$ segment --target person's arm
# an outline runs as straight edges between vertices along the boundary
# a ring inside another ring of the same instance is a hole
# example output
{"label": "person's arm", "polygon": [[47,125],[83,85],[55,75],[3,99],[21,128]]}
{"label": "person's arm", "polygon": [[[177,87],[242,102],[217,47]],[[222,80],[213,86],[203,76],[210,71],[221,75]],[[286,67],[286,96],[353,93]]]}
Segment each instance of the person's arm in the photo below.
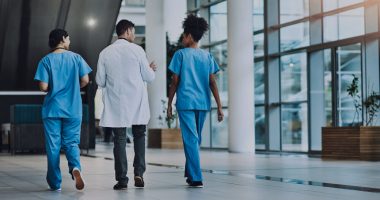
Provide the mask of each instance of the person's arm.
{"label": "person's arm", "polygon": [[143,81],[150,83],[151,82],[155,79],[155,72],[157,69],[156,65],[153,61],[149,64],[145,51],[140,47],[138,47],[138,53],[140,61],[139,62],[140,67],[140,71]]}
{"label": "person's arm", "polygon": [[42,92],[48,92],[49,88],[48,87],[48,83],[47,83],[40,81],[39,83],[39,87]]}
{"label": "person's arm", "polygon": [[89,77],[87,73],[86,76],[85,74],[82,78],[81,76],[80,83],[80,88],[82,88],[86,86],[89,82]]}
{"label": "person's arm", "polygon": [[78,54],[77,57],[79,65],[79,78],[80,88],[82,88],[86,86],[89,82],[89,78],[88,74],[93,71],[92,70],[85,60]]}
{"label": "person's arm", "polygon": [[170,118],[172,117],[172,102],[178,87],[180,78],[180,74],[182,66],[182,55],[180,50],[174,54],[169,66],[168,69],[173,73],[171,83],[169,90],[168,104],[167,109],[167,117]]}
{"label": "person's arm", "polygon": [[175,74],[173,74],[171,83],[169,91],[168,103],[167,110],[167,117],[170,118],[172,117],[172,103],[175,93],[176,93],[179,82],[179,76]]}
{"label": "person's arm", "polygon": [[97,85],[102,88],[104,88],[106,85],[106,75],[105,68],[103,60],[102,54],[100,54],[99,57],[97,65],[96,80]]}
{"label": "person's arm", "polygon": [[34,79],[34,80],[38,81],[38,84],[40,91],[44,92],[48,92],[49,90],[49,72],[48,67],[46,64],[44,59],[42,59],[39,63],[37,69]]}
{"label": "person's arm", "polygon": [[221,103],[219,94],[214,74],[210,74],[209,76],[210,82],[209,81],[210,88],[217,104],[218,112],[218,120],[219,122],[223,121],[224,116],[222,108],[222,104]]}

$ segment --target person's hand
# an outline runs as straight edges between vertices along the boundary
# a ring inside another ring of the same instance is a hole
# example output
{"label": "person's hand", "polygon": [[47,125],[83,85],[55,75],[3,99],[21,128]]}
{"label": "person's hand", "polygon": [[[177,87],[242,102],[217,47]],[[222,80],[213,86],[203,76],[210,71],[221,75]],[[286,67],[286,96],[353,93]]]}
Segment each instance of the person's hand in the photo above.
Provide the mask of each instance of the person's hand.
{"label": "person's hand", "polygon": [[152,61],[149,66],[150,66],[150,68],[154,71],[158,70],[157,69],[156,64],[155,65],[154,61]]}
{"label": "person's hand", "polygon": [[218,120],[219,122],[223,121],[224,117],[223,111],[221,107],[217,109],[219,110],[217,111],[218,113]]}
{"label": "person's hand", "polygon": [[168,105],[167,110],[167,117],[170,119],[172,116],[172,106],[170,105]]}

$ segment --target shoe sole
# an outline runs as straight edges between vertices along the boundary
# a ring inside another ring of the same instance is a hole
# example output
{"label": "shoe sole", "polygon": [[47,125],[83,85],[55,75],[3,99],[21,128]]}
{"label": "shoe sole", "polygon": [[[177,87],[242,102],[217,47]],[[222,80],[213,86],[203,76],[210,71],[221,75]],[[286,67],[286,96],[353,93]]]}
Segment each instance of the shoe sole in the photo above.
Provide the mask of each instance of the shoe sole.
{"label": "shoe sole", "polygon": [[203,185],[197,186],[190,186],[190,185],[187,187],[192,188],[204,188],[204,186]]}
{"label": "shoe sole", "polygon": [[127,190],[127,186],[126,188],[122,188],[116,189],[114,187],[114,190]]}
{"label": "shoe sole", "polygon": [[144,187],[144,183],[142,178],[138,177],[134,179],[135,181],[135,187],[142,188]]}
{"label": "shoe sole", "polygon": [[81,172],[78,170],[73,170],[73,173],[72,171],[75,181],[75,186],[77,190],[81,190],[83,189],[85,184],[84,183],[83,179],[81,175]]}
{"label": "shoe sole", "polygon": [[50,188],[49,186],[48,189],[48,190],[54,192],[61,192],[63,190],[61,188],[57,189],[55,189],[55,190]]}

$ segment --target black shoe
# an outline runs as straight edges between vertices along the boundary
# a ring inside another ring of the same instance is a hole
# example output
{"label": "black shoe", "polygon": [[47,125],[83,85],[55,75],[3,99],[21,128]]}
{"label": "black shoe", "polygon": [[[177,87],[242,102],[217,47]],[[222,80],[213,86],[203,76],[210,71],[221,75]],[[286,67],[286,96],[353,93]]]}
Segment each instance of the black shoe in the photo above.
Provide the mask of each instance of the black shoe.
{"label": "black shoe", "polygon": [[196,188],[203,188],[204,187],[202,181],[192,181],[194,182],[190,182],[189,187]]}
{"label": "black shoe", "polygon": [[113,189],[116,190],[126,190],[127,188],[127,184],[123,184],[117,183],[118,184],[114,185]]}
{"label": "black shoe", "polygon": [[144,186],[144,182],[143,177],[139,176],[135,176],[134,179],[135,183],[135,187],[143,188]]}
{"label": "black shoe", "polygon": [[190,185],[192,181],[191,182],[190,178],[187,178],[186,181],[187,184]]}

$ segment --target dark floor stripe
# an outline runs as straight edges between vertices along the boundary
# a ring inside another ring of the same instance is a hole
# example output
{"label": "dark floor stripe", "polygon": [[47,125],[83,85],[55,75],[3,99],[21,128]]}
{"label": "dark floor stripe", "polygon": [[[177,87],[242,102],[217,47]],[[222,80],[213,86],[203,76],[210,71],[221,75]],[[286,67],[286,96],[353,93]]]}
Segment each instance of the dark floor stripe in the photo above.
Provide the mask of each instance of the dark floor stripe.
{"label": "dark floor stripe", "polygon": [[[305,185],[321,187],[332,188],[350,190],[375,193],[380,193],[380,188],[365,187],[359,186],[348,185],[340,184],[329,183],[313,181],[308,181],[297,179],[283,178],[267,176],[259,175],[255,175],[255,178],[259,180],[264,180],[278,182],[294,184],[301,185]],[[235,176],[252,177],[252,175],[245,174],[228,171],[216,170],[202,169],[202,171],[208,173]],[[175,165],[171,165],[155,163],[148,163],[148,165],[155,166],[163,167],[180,169],[184,169],[184,167]]]}
{"label": "dark floor stripe", "polygon": [[313,181],[308,181],[297,179],[284,178],[274,177],[268,176],[256,175],[256,179],[263,180],[273,181],[278,182],[288,183],[302,185],[306,185],[324,187],[340,189],[351,190],[359,191],[376,193],[380,193],[380,188],[376,188],[357,186],[340,184],[328,183]]}

